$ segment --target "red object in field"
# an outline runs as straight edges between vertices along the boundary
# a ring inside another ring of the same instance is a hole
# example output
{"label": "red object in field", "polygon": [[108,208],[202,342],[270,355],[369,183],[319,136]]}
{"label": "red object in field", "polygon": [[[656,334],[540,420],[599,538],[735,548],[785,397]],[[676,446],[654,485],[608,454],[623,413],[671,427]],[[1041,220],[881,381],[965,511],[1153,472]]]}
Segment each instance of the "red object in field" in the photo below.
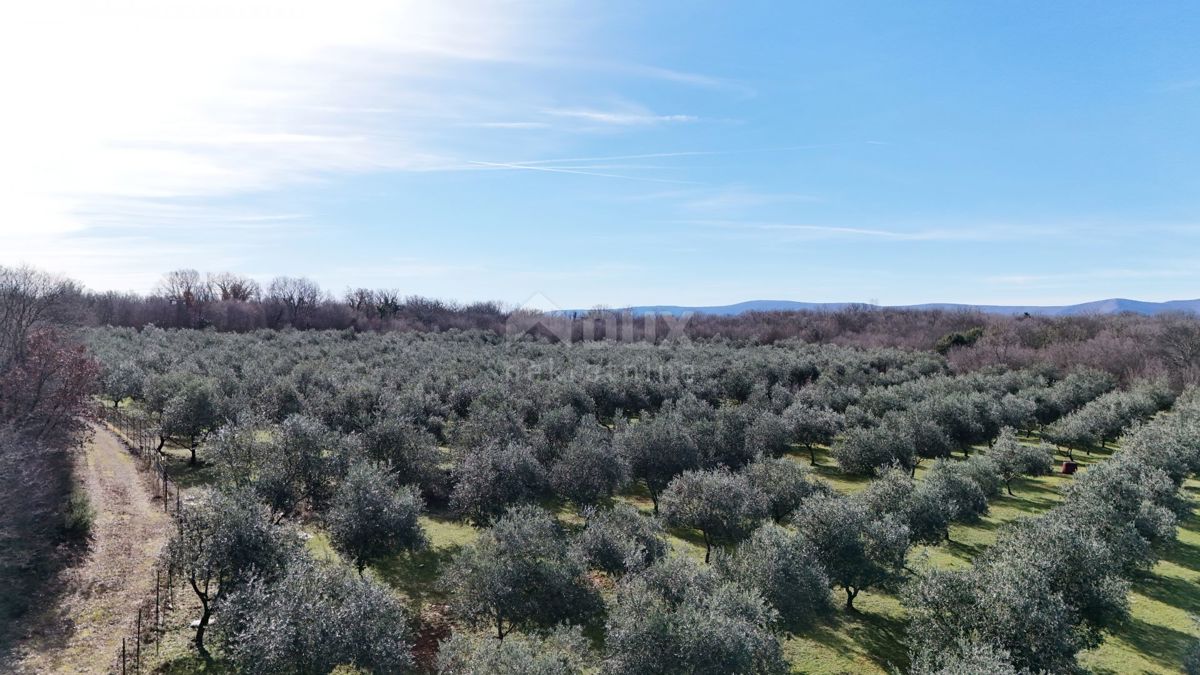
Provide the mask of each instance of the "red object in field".
{"label": "red object in field", "polygon": [[1077,471],[1078,465],[1076,462],[1070,461],[1063,461],[1061,469],[1062,474],[1067,475],[1072,475]]}

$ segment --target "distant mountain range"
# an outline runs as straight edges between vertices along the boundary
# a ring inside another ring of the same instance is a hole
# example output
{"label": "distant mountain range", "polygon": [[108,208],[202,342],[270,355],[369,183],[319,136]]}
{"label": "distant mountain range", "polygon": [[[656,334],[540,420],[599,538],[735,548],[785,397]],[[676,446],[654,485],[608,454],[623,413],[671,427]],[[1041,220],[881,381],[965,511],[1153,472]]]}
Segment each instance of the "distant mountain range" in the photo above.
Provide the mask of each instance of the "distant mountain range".
{"label": "distant mountain range", "polygon": [[1011,315],[1025,314],[1047,316],[1107,315],[1125,313],[1152,315],[1170,312],[1185,312],[1200,313],[1200,299],[1159,302],[1149,302],[1117,298],[1060,306],[1021,306],[938,303],[898,306],[880,306],[861,303],[817,303],[777,300],[756,300],[721,306],[684,306],[666,305],[640,306],[625,308],[638,315],[651,313],[677,315],[690,313],[727,316],[757,311],[835,311],[854,306],[867,307],[883,307],[891,309],[940,310],[974,310],[992,314]]}

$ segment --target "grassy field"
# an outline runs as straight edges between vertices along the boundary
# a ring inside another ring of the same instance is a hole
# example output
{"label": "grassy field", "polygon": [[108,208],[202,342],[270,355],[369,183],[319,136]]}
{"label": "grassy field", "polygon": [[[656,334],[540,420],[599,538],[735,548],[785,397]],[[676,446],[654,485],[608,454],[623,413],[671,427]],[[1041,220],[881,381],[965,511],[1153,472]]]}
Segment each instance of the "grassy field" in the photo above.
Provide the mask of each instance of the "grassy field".
{"label": "grassy field", "polygon": [[[1097,648],[1081,655],[1080,662],[1094,673],[1178,673],[1183,655],[1200,633],[1189,614],[1200,614],[1200,516],[1194,515],[1181,524],[1179,540],[1164,551],[1157,567],[1133,583],[1130,619]],[[815,675],[845,673],[884,673],[907,666],[904,610],[894,594],[867,590],[856,601],[857,612],[846,612],[839,606],[829,620],[798,635],[783,635],[783,648],[795,672]],[[1044,477],[1020,479],[1013,484],[1014,495],[1001,494],[990,502],[990,513],[977,523],[952,526],[951,540],[935,547],[916,547],[910,555],[910,566],[962,567],[971,564],[972,559],[993,543],[1002,527],[1017,519],[1041,514],[1061,501],[1064,488],[1075,478],[1057,473]],[[411,601],[415,609],[422,604],[445,602],[445,593],[436,582],[444,566],[458,549],[474,540],[479,531],[444,514],[434,513],[422,518],[431,546],[417,556],[400,556],[373,566],[369,572]],[[187,622],[179,618],[163,642],[163,672],[193,672],[203,664],[189,654]],[[868,479],[840,474],[826,448],[819,448],[814,472],[846,494],[863,489]],[[172,449],[174,474],[186,491],[212,481],[211,469],[185,467],[187,451]],[[669,540],[675,552],[702,561],[705,549],[696,532],[672,531]],[[337,558],[317,525],[306,524],[308,550],[318,558]],[[569,505],[550,501],[546,505],[570,528],[580,524],[579,514]],[[634,490],[618,498],[650,513],[653,505],[644,490]],[[1075,453],[1082,470],[1112,454],[1112,450],[1094,454]],[[790,459],[808,465],[808,450],[797,449]],[[1187,489],[1194,497],[1200,493],[1200,481],[1189,481]],[[189,600],[180,588],[177,597],[185,609]],[[917,468],[918,480],[926,468]]]}

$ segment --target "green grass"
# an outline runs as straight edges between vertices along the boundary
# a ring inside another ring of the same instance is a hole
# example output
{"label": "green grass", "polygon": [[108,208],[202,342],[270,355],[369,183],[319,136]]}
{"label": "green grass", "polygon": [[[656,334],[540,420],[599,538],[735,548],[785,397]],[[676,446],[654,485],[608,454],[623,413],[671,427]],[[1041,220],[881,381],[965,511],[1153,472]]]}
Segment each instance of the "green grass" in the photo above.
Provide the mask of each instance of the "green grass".
{"label": "green grass", "polygon": [[[1186,653],[1200,636],[1200,631],[1189,616],[1200,615],[1200,515],[1194,513],[1180,524],[1178,540],[1166,547],[1160,560],[1151,571],[1134,581],[1130,598],[1131,618],[1097,648],[1081,655],[1080,662],[1095,673],[1178,673]],[[1192,480],[1185,486],[1194,499],[1200,493],[1200,482]]]}

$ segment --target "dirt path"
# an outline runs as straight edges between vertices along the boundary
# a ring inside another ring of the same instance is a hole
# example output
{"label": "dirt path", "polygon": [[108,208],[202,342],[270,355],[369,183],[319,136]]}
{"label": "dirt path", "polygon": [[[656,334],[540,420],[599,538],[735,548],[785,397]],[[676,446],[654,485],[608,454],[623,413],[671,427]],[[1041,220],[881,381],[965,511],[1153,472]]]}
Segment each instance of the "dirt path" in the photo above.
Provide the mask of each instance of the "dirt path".
{"label": "dirt path", "polygon": [[89,552],[82,562],[63,573],[66,590],[59,603],[36,622],[39,627],[18,646],[16,673],[109,673],[120,648],[121,638],[129,633],[138,604],[154,592],[153,565],[169,533],[169,521],[159,501],[155,501],[134,460],[110,430],[96,426],[94,436],[80,456],[76,470],[96,512]]}

